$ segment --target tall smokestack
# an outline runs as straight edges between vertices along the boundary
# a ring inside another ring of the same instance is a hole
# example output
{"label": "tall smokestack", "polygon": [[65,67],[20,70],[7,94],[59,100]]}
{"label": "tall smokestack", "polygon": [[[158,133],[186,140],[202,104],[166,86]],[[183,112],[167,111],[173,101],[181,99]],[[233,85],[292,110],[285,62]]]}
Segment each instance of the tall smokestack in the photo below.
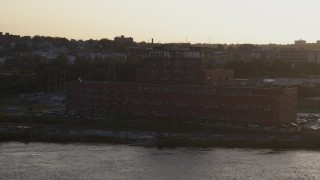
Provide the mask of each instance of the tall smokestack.
{"label": "tall smokestack", "polygon": [[153,41],[154,41],[152,37],[152,42],[151,42],[153,45]]}

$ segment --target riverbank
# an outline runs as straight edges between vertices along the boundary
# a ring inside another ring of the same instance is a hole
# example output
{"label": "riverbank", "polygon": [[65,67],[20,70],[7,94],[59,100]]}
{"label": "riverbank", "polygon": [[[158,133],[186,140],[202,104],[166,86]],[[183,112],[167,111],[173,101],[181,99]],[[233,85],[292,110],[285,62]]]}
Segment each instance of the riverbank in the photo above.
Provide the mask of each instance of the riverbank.
{"label": "riverbank", "polygon": [[297,131],[293,128],[289,129],[278,129],[238,127],[187,121],[154,120],[132,119],[128,119],[120,117],[96,118],[53,117],[41,117],[29,115],[31,116],[10,116],[0,119],[0,142],[16,141],[23,142],[41,142],[64,143],[106,143],[125,144],[137,146],[165,148],[184,147],[232,147],[255,148],[303,149],[320,149],[320,134],[315,131]]}
{"label": "riverbank", "polygon": [[243,133],[237,132],[225,131],[206,133],[195,132],[191,133],[183,132],[172,132],[137,131],[125,131],[105,129],[79,128],[81,127],[76,128],[51,126],[32,126],[2,125],[0,128],[0,142],[9,142],[14,141],[27,143],[32,142],[63,143],[96,143],[119,144],[124,144],[136,146],[164,148],[189,147],[200,147],[204,148],[209,147],[251,148],[261,148],[284,149],[320,149],[320,135],[315,133],[302,132],[294,133],[249,132]]}
{"label": "riverbank", "polygon": [[109,136],[87,135],[48,134],[30,133],[2,133],[0,135],[0,142],[21,142],[26,143],[35,142],[58,143],[95,143],[118,144],[123,144],[135,146],[165,148],[190,147],[199,147],[203,148],[214,147],[243,148],[258,148],[281,149],[314,149],[320,150],[320,145],[319,136],[315,137],[299,136],[283,138],[278,136],[253,138],[244,137],[240,138],[236,134],[230,135],[226,138],[221,135],[221,137],[208,136],[182,135],[177,136],[175,135],[167,134],[164,136],[160,135],[153,137],[139,138],[120,136]]}

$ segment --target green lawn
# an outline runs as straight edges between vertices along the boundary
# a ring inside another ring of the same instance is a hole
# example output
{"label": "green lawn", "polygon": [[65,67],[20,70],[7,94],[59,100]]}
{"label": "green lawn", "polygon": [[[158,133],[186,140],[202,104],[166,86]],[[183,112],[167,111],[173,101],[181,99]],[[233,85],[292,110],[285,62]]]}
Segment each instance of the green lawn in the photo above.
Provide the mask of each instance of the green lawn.
{"label": "green lawn", "polygon": [[41,103],[35,104],[29,104],[21,102],[19,98],[1,98],[0,101],[0,113],[3,114],[11,114],[9,113],[8,113],[7,109],[12,108],[17,108],[21,109],[22,112],[30,112],[30,110],[34,111],[35,112],[40,112],[44,109],[48,107],[47,106],[46,104],[39,104]]}
{"label": "green lawn", "polygon": [[298,108],[297,111],[301,113],[320,113],[320,107],[316,107],[312,108]]}

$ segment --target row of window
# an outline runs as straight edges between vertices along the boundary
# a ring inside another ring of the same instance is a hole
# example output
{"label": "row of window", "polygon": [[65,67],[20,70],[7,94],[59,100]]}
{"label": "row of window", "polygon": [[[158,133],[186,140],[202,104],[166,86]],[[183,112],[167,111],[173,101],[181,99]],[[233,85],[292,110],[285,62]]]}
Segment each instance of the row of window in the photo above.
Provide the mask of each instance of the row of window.
{"label": "row of window", "polygon": [[[141,98],[137,98],[135,99],[131,99],[131,102],[137,105],[148,104],[146,105],[153,106],[161,106],[165,104],[171,104],[175,106],[176,107],[181,107],[200,106],[204,106],[207,108],[213,108],[211,109],[222,107],[226,108],[226,104],[225,103],[215,102],[192,101],[182,101],[176,100],[171,101],[165,100],[150,100]],[[235,109],[237,110],[241,110],[258,109],[256,108],[261,109],[264,111],[272,111],[273,108],[275,108],[271,105],[263,105],[249,104],[245,104],[241,103],[234,106]]]}
{"label": "row of window", "polygon": [[197,51],[186,51],[178,52],[180,51],[175,52],[165,51],[160,51],[154,50],[156,51],[150,51],[147,53],[147,57],[152,58],[173,58],[171,57],[180,58],[187,58],[185,59],[192,58],[201,58],[201,53]]}
{"label": "row of window", "polygon": [[[168,87],[156,87],[150,86],[152,87],[146,86],[140,86],[139,85],[138,90],[149,91],[166,91],[185,92],[190,92],[209,93],[215,93],[229,95],[252,95],[253,93],[254,92],[250,89],[232,89],[228,88],[222,89],[218,89],[214,87],[204,87],[198,88],[200,87],[194,87],[190,86],[188,87],[184,86]],[[191,79],[196,79],[196,76],[187,76]],[[151,76],[150,78],[154,77],[153,78],[154,80],[156,79],[155,76]]]}
{"label": "row of window", "polygon": [[151,112],[138,111],[134,111],[133,114],[137,116],[147,116],[151,115],[157,117],[179,117],[183,118],[192,117],[196,117],[199,119],[203,119],[217,121],[230,122],[235,120],[239,120],[242,122],[249,122],[260,123],[263,121],[261,115],[259,115],[252,113],[248,113],[242,114],[235,116],[231,113],[219,112],[215,113],[205,112],[198,112],[200,113],[192,112],[175,112],[169,111],[157,112],[149,111]]}

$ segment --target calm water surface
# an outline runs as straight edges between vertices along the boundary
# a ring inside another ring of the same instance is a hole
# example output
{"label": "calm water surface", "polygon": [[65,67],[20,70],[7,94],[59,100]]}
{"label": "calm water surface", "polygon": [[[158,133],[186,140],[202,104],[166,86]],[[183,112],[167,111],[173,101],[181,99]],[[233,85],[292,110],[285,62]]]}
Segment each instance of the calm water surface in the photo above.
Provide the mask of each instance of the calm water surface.
{"label": "calm water surface", "polygon": [[306,151],[302,150],[292,151],[275,151],[267,149],[262,150],[244,149],[225,149],[221,148],[203,149],[189,149],[185,148],[173,149],[163,149],[135,147],[122,145],[104,145],[72,144],[64,145],[56,144],[34,143],[27,144],[19,143],[2,143],[0,146],[0,179],[63,179],[94,179],[127,180],[139,180],[144,179],[149,180],[168,180],[229,179],[320,179],[320,151]]}

